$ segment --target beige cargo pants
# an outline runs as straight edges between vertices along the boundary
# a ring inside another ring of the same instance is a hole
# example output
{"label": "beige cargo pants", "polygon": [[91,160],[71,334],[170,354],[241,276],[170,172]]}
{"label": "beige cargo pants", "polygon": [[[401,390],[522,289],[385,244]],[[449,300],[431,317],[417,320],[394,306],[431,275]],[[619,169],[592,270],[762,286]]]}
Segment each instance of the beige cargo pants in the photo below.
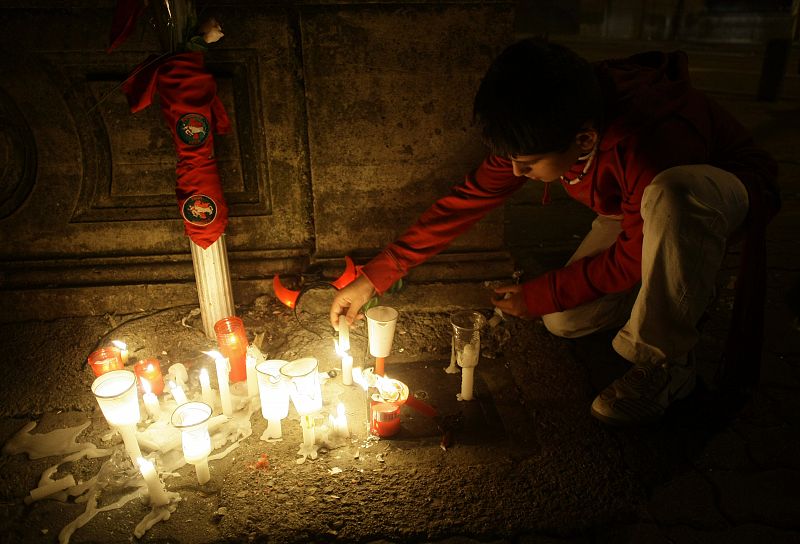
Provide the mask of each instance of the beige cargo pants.
{"label": "beige cargo pants", "polygon": [[[598,331],[621,327],[612,344],[617,353],[631,362],[682,361],[699,339],[697,323],[714,297],[717,276],[725,254],[728,239],[744,221],[748,208],[747,192],[740,180],[729,172],[707,165],[691,165],[670,168],[658,174],[644,191],[641,206],[643,222],[642,279],[639,285],[627,292],[609,294],[590,303],[565,311],[542,316],[546,328],[555,335],[570,338],[579,337]],[[569,262],[598,253],[614,243],[621,231],[619,217],[599,216]]]}

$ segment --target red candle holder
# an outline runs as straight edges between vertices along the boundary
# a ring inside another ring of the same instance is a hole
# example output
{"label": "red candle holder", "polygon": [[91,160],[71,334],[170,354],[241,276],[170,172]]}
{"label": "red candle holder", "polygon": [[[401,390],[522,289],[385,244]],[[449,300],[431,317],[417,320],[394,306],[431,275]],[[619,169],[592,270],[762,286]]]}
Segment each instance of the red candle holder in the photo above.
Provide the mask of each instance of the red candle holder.
{"label": "red candle holder", "polygon": [[112,347],[104,347],[93,351],[88,357],[88,363],[96,377],[98,377],[113,370],[122,370],[124,367],[119,349]]}
{"label": "red candle holder", "polygon": [[138,361],[134,366],[134,370],[139,382],[139,390],[143,392],[142,381],[146,380],[150,387],[152,393],[159,395],[163,392],[164,386],[164,382],[159,360],[151,358]]}
{"label": "red candle holder", "polygon": [[229,360],[230,366],[229,378],[230,382],[238,382],[246,380],[246,355],[248,344],[246,332],[243,322],[239,317],[231,316],[219,320],[214,327],[220,353]]}
{"label": "red candle holder", "polygon": [[370,432],[373,434],[383,438],[394,436],[400,430],[400,412],[401,406],[395,403],[377,402],[373,402],[371,406],[371,415]]}

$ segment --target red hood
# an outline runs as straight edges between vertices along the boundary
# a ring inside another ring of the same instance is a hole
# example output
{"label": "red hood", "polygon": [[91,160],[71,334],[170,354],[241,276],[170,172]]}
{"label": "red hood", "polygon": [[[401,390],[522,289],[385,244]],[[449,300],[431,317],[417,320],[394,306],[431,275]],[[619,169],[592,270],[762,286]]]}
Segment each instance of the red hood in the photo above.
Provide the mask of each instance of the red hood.
{"label": "red hood", "polygon": [[639,54],[623,59],[607,60],[595,64],[596,72],[605,96],[607,125],[604,129],[600,145],[600,150],[606,150],[615,146],[619,141],[669,115],[681,110],[689,101],[690,85],[687,54],[682,51],[666,53],[653,51]]}

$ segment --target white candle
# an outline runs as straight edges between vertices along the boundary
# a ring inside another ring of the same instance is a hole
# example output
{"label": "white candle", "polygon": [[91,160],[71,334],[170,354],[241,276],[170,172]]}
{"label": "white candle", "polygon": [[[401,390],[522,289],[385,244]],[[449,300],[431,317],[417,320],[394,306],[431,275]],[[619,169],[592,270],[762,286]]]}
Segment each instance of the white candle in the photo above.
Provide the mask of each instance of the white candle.
{"label": "white candle", "polygon": [[118,427],[124,443],[126,451],[134,464],[139,457],[141,457],[141,453],[136,436],[136,426],[135,425],[122,425]]}
{"label": "white candle", "polygon": [[246,376],[248,396],[251,398],[259,395],[257,374],[255,369],[256,363],[256,358],[248,354],[246,358]]}
{"label": "white candle", "polygon": [[179,406],[188,402],[188,400],[182,387],[176,383],[172,381],[169,382],[170,391],[177,405]]}
{"label": "white candle", "polygon": [[53,481],[48,484],[42,485],[30,491],[30,495],[24,498],[25,505],[40,500],[54,494],[65,490],[76,485],[76,484],[73,474],[68,474],[67,476],[61,479]]}
{"label": "white candle", "polygon": [[350,339],[349,326],[346,320],[345,315],[339,315],[338,330],[339,341],[338,343],[340,352],[343,353],[348,352],[350,348]]}
{"label": "white candle", "polygon": [[303,434],[303,442],[304,450],[307,452],[311,451],[314,446],[316,438],[315,435],[314,420],[313,416],[304,415],[300,417]]}
{"label": "white candle", "polygon": [[129,356],[129,352],[126,343],[122,341],[117,340],[113,340],[112,343],[119,351],[123,366],[127,363]]}
{"label": "white candle", "polygon": [[162,483],[159,478],[154,466],[152,462],[140,456],[137,460],[142,475],[147,485],[151,505],[156,506],[163,506],[170,502],[166,491]]}
{"label": "white candle", "polygon": [[474,375],[475,367],[462,367],[462,376],[461,391],[460,400],[468,401],[473,399],[473,391]]}
{"label": "white candle", "polygon": [[143,399],[147,413],[149,414],[152,419],[157,420],[161,414],[160,403],[158,398],[152,391],[149,382],[146,380],[142,380],[142,386],[144,391],[143,395]]}
{"label": "white candle", "polygon": [[267,427],[261,438],[266,440],[270,439],[278,439],[282,438],[282,428],[281,419],[275,418],[269,418]]}
{"label": "white candle", "polygon": [[342,357],[342,381],[343,385],[352,385],[353,383],[352,368],[353,370],[353,357],[346,353],[344,353]]}
{"label": "white candle", "polygon": [[214,396],[210,384],[210,380],[208,372],[204,367],[200,372],[199,378],[201,387],[202,397],[203,402],[209,405],[213,410],[214,404]]}
{"label": "white candle", "polygon": [[229,385],[229,363],[228,359],[223,357],[219,352],[212,352],[215,359],[216,370],[223,414],[227,416],[232,416],[233,414],[232,400]]}

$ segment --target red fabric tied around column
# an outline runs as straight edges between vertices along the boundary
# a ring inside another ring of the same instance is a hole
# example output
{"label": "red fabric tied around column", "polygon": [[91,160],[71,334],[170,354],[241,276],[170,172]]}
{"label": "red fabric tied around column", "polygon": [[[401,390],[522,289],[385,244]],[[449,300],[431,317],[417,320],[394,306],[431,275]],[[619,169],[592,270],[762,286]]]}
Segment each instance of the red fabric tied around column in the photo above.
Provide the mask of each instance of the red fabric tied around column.
{"label": "red fabric tied around column", "polygon": [[217,240],[224,232],[228,222],[228,208],[224,198],[214,155],[213,134],[224,134],[230,131],[230,122],[216,91],[217,87],[213,76],[205,70],[203,53],[188,52],[170,56],[159,61],[157,57],[152,56],[138,66],[122,87],[133,113],[140,111],[151,104],[154,93],[159,93],[162,114],[171,130],[178,157],[176,168],[176,194],[187,236],[204,249]]}

